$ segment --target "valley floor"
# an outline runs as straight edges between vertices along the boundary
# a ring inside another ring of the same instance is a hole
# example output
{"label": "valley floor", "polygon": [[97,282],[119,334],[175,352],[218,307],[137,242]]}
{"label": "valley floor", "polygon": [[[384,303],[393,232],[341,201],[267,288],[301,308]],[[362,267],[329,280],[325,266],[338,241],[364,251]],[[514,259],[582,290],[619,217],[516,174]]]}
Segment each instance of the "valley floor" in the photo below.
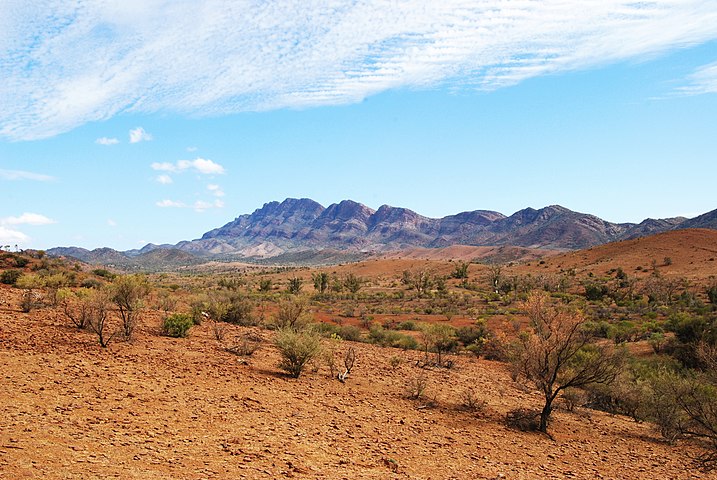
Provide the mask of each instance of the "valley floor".
{"label": "valley floor", "polygon": [[[693,469],[689,457],[697,452],[688,444],[666,445],[650,427],[623,417],[582,409],[572,413],[557,411],[551,428],[554,438],[509,429],[503,424],[506,411],[521,406],[538,407],[541,397],[513,383],[505,365],[465,356],[456,357],[453,369],[428,369],[415,366],[422,353],[343,342],[339,349],[355,346],[357,363],[345,385],[330,377],[325,365],[297,380],[285,377],[277,368],[278,354],[268,342],[271,331],[251,330],[267,340],[247,361],[218,347],[206,324],[192,328],[189,339],[174,339],[158,336],[159,316],[149,316],[134,343],[116,342],[105,350],[98,348],[92,335],[69,327],[59,311],[45,308],[27,314],[19,312],[15,290],[1,289],[0,320],[0,478],[88,479],[99,478],[145,479],[166,478],[199,479],[217,478],[434,479],[550,478],[661,479],[717,478]],[[461,410],[461,393],[472,387],[487,404],[480,413]],[[407,400],[404,385],[421,376],[428,380],[425,400]],[[235,328],[235,336],[249,329]]]}

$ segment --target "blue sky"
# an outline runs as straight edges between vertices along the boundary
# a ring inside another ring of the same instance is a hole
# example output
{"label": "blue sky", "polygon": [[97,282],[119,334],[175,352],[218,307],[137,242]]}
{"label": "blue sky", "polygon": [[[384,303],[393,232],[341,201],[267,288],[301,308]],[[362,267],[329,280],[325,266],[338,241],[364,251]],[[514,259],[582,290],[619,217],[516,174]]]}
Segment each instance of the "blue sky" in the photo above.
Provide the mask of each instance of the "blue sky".
{"label": "blue sky", "polygon": [[6,0],[0,6],[0,243],[30,248],[65,246],[137,248],[147,243],[171,243],[194,238],[272,200],[307,196],[325,205],[349,198],[376,208],[383,204],[403,206],[432,217],[485,208],[509,214],[523,208],[556,204],[618,222],[638,222],[648,217],[693,216],[716,209],[717,147],[717,3],[710,1],[548,1],[344,2],[238,2],[212,1],[38,2]]}

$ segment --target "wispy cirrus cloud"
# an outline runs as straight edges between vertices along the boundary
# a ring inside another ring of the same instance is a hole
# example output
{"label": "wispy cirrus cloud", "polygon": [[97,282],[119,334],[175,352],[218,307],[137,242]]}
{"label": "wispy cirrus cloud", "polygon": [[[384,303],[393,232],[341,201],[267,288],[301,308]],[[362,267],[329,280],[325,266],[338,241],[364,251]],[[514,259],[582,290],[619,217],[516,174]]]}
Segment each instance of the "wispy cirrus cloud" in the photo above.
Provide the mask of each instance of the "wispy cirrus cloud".
{"label": "wispy cirrus cloud", "polygon": [[162,171],[174,173],[179,173],[185,171],[194,171],[201,174],[210,175],[220,175],[226,173],[225,167],[209,159],[198,158],[194,160],[180,160],[176,163],[166,162],[156,162],[151,164],[151,169],[158,171]]}
{"label": "wispy cirrus cloud", "polygon": [[537,76],[648,56],[717,39],[717,3],[703,0],[581,0],[506,1],[502,0],[436,0],[343,2],[288,0],[263,2],[251,5],[231,0],[117,2],[49,0],[42,3],[8,0],[0,4],[0,136],[14,140],[50,137],[91,121],[102,121],[121,113],[173,112],[213,116],[239,112],[353,103],[380,92],[397,88],[431,88],[439,85],[462,89],[495,89]]}
{"label": "wispy cirrus cloud", "polygon": [[0,179],[14,181],[18,180],[47,181],[51,181],[56,179],[53,177],[48,175],[25,171],[0,169]]}
{"label": "wispy cirrus cloud", "polygon": [[717,93],[717,62],[715,62],[701,67],[687,78],[687,85],[680,88],[679,92],[683,94],[692,95],[711,93]]}

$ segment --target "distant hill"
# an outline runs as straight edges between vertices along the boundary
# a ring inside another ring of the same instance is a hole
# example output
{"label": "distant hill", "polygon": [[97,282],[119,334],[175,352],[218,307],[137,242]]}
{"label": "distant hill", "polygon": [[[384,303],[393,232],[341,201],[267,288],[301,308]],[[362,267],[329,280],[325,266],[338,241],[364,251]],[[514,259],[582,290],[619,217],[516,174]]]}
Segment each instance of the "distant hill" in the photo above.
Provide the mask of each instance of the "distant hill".
{"label": "distant hill", "polygon": [[[562,253],[551,257],[543,257],[540,268],[546,273],[554,273],[574,270],[578,275],[592,273],[596,278],[603,277],[620,268],[630,277],[644,277],[653,275],[654,268],[663,276],[678,276],[701,282],[717,272],[717,231],[706,229],[678,229],[646,237],[615,242],[582,250]],[[535,272],[529,264],[518,267],[526,273]]]}
{"label": "distant hill", "polygon": [[184,251],[173,248],[157,248],[138,254],[134,251],[122,252],[109,248],[100,248],[91,250],[75,247],[60,247],[46,250],[50,256],[73,258],[89,264],[98,264],[128,270],[157,271],[175,267],[179,267],[197,264],[207,260]]}
{"label": "distant hill", "polygon": [[[363,255],[423,248],[443,248],[457,245],[497,247],[516,247],[558,251],[583,249],[611,242],[642,237],[676,229],[697,228],[717,229],[717,210],[692,219],[681,218],[647,219],[640,223],[612,223],[590,214],[576,212],[555,204],[540,209],[526,208],[508,216],[489,210],[468,211],[441,218],[429,218],[405,208],[382,205],[377,211],[350,199],[325,207],[313,200],[288,198],[282,202],[269,202],[250,214],[241,215],[225,225],[207,232],[198,239],[180,242],[175,245],[147,245],[141,249],[122,252],[106,249],[89,251],[75,247],[50,249],[49,254],[70,256],[92,263],[138,266],[144,261],[168,262],[175,266],[183,261],[196,262],[202,259],[265,261],[272,258],[276,261],[294,259],[309,264],[313,259],[354,258],[356,253]],[[178,255],[162,257],[158,252],[179,251],[189,255],[184,257]],[[317,254],[325,249],[329,254]]]}

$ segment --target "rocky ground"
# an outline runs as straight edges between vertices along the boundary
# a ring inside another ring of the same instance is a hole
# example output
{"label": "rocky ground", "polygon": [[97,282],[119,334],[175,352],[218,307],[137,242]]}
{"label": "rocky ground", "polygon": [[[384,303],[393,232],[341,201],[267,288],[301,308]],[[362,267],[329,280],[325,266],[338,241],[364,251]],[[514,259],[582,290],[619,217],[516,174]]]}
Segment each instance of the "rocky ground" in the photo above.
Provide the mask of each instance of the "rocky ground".
{"label": "rocky ground", "polygon": [[[504,364],[460,356],[452,369],[419,368],[420,353],[341,342],[336,355],[352,346],[356,349],[356,365],[345,385],[330,377],[327,366],[318,364],[298,380],[285,377],[277,368],[278,354],[266,341],[251,357],[239,357],[219,347],[207,323],[192,329],[189,339],[172,339],[158,335],[159,314],[151,313],[133,343],[117,342],[102,350],[90,333],[71,328],[59,311],[44,307],[27,314],[18,311],[19,292],[0,285],[0,478],[90,479],[94,478],[183,479],[227,478],[426,479],[640,478],[661,479],[717,478],[693,468],[689,458],[698,452],[691,444],[666,445],[649,425],[599,412],[579,409],[575,412],[557,411],[551,429],[553,437],[511,430],[503,424],[506,411],[521,406],[538,407],[540,396],[512,382]],[[486,404],[479,412],[462,409],[463,393],[471,387]],[[406,386],[422,376],[428,381],[424,399],[406,399]],[[229,337],[245,334],[250,331],[236,327]],[[272,332],[251,330],[268,340]]]}

